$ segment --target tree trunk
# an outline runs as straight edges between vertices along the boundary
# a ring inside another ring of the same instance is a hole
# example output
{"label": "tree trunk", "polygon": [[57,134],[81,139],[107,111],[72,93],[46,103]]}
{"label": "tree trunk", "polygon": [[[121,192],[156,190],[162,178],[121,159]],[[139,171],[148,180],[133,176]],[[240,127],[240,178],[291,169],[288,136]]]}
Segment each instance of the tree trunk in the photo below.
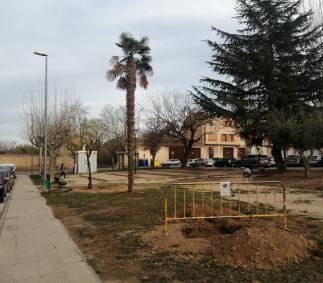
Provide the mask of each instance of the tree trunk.
{"label": "tree trunk", "polygon": [[127,85],[126,89],[127,93],[126,96],[127,118],[127,143],[128,165],[128,192],[133,192],[134,174],[134,126],[135,104],[135,100],[136,78],[136,68],[134,59],[132,55],[130,55],[127,61],[126,68],[126,77]]}
{"label": "tree trunk", "polygon": [[286,171],[286,166],[281,154],[281,147],[273,143],[272,151],[271,151],[275,161],[277,169],[278,172],[282,172]]}
{"label": "tree trunk", "polygon": [[42,174],[42,169],[43,171],[42,166],[42,147],[39,147],[39,172],[41,176]]}
{"label": "tree trunk", "polygon": [[190,152],[191,154],[193,144],[191,143],[184,143],[184,154],[182,162],[182,166],[180,167],[185,168],[187,163],[187,162],[190,157]]}
{"label": "tree trunk", "polygon": [[152,156],[152,166],[151,164],[152,168],[155,168],[155,163],[156,153],[153,153]]}
{"label": "tree trunk", "polygon": [[305,178],[310,178],[310,167],[309,160],[306,158],[304,158],[303,163],[305,174]]}
{"label": "tree trunk", "polygon": [[90,155],[87,151],[86,154],[86,155],[88,170],[88,189],[92,189],[92,177],[91,168],[90,159],[91,153]]}
{"label": "tree trunk", "polygon": [[310,152],[310,155],[306,157],[304,154],[304,152],[301,152],[301,157],[303,164],[305,176],[304,174],[305,179],[306,178],[310,178],[310,164],[309,162],[313,154],[312,149]]}

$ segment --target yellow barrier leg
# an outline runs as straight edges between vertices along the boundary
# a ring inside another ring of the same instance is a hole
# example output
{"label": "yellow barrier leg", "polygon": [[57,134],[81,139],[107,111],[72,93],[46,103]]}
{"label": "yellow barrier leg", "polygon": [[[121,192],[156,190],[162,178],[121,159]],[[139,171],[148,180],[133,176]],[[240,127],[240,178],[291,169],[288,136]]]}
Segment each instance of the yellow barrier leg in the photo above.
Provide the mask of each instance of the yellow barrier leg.
{"label": "yellow barrier leg", "polygon": [[283,206],[284,222],[284,229],[287,229],[287,217],[286,202],[286,188],[284,184],[283,187]]}
{"label": "yellow barrier leg", "polygon": [[165,219],[164,228],[166,236],[168,236],[168,221],[167,208],[168,204],[167,203],[167,198],[166,196],[164,203],[164,217]]}
{"label": "yellow barrier leg", "polygon": [[192,213],[194,219],[195,216],[195,192],[193,187],[192,198],[192,211],[193,209]]}
{"label": "yellow barrier leg", "polygon": [[186,217],[186,188],[184,188],[183,194],[184,192],[183,199],[184,203],[183,204],[183,215],[185,219]]}

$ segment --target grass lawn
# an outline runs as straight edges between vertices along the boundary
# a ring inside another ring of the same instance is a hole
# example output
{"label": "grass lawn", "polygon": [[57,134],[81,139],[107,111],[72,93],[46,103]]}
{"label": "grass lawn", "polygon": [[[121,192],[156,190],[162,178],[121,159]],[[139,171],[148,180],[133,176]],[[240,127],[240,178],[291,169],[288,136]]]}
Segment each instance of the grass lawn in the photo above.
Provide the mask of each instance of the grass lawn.
{"label": "grass lawn", "polygon": [[51,195],[43,194],[47,201],[52,208],[57,218],[61,220],[74,240],[85,255],[89,263],[104,281],[116,279],[129,281],[168,282],[177,280],[188,282],[250,282],[254,281],[267,282],[323,282],[323,242],[322,238],[323,228],[316,219],[298,219],[299,229],[317,242],[318,247],[313,253],[313,257],[305,262],[291,265],[285,268],[277,268],[267,271],[248,271],[240,268],[236,268],[219,266],[211,255],[206,255],[196,258],[189,255],[179,258],[174,248],[162,253],[153,251],[142,239],[141,235],[162,224],[163,209],[162,202],[165,191],[156,189],[148,189],[129,193],[89,193],[52,191]]}

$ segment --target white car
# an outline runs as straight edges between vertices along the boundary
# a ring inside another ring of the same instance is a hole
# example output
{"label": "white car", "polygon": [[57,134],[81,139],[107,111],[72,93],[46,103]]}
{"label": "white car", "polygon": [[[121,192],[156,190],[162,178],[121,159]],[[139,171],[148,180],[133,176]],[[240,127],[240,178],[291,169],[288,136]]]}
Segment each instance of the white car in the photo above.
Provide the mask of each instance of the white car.
{"label": "white car", "polygon": [[186,167],[188,168],[192,167],[192,164],[194,164],[196,160],[197,159],[188,159],[187,162]]}
{"label": "white car", "polygon": [[165,161],[162,165],[162,167],[166,168],[175,167],[180,167],[181,165],[181,164],[180,160],[176,159],[172,159]]}
{"label": "white car", "polygon": [[214,163],[214,160],[210,158],[204,158],[203,161],[203,165],[206,167],[213,167]]}

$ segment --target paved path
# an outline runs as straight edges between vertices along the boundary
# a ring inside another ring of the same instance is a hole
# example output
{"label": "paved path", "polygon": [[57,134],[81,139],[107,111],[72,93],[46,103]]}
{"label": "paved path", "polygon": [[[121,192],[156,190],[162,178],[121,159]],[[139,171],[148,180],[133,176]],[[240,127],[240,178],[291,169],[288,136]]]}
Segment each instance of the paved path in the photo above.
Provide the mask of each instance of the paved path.
{"label": "paved path", "polygon": [[0,282],[82,282],[100,282],[97,276],[84,260],[82,255],[73,242],[67,233],[61,222],[54,217],[50,208],[46,205],[45,201],[31,182],[28,176],[19,174],[15,187],[12,198],[9,204],[8,210],[4,220],[3,227],[0,236]]}

